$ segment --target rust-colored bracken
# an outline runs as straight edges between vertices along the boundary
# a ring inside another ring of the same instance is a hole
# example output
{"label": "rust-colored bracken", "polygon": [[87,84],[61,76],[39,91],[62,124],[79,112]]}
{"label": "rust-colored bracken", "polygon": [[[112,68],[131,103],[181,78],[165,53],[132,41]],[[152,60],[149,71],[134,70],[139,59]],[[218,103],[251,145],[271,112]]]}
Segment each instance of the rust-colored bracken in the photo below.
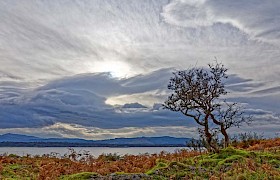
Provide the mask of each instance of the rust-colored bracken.
{"label": "rust-colored bracken", "polygon": [[[173,153],[162,152],[159,154],[152,154],[132,155],[118,156],[113,154],[105,155],[100,155],[97,159],[89,155],[78,155],[73,150],[72,153],[63,158],[55,157],[49,155],[40,157],[26,157],[4,156],[0,156],[0,171],[3,171],[3,167],[6,166],[20,164],[21,166],[21,171],[25,169],[26,174],[24,175],[38,179],[45,180],[49,179],[51,180],[56,179],[62,175],[73,174],[81,172],[95,172],[102,175],[105,175],[116,172],[133,173],[143,173],[147,171],[156,165],[156,160],[160,159],[170,161],[175,161],[180,160],[184,158],[193,157],[201,154],[200,152],[183,150],[180,150]],[[16,169],[13,171],[17,171]]]}

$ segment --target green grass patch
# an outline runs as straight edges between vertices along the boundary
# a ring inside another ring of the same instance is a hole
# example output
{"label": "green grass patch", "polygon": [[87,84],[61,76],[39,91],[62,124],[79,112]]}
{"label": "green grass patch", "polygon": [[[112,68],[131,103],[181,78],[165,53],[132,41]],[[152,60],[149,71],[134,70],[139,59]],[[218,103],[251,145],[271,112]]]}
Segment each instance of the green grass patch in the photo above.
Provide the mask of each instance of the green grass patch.
{"label": "green grass patch", "polygon": [[[185,178],[190,179],[209,179],[211,176],[220,177],[221,173],[224,173],[226,179],[249,179],[249,180],[270,178],[275,179],[280,179],[280,175],[276,174],[277,170],[280,174],[280,161],[278,160],[279,156],[278,154],[269,152],[258,152],[236,149],[229,147],[230,148],[223,149],[218,153],[211,153],[185,159],[179,162],[166,162],[158,161],[157,165],[146,173],[153,177],[153,179],[168,179],[171,177],[175,179],[181,179]],[[269,163],[275,169],[270,171],[261,169],[262,164]],[[255,164],[255,170],[249,170],[243,167],[247,166],[248,159]],[[236,165],[240,167],[239,169],[232,165],[236,163]]]}
{"label": "green grass patch", "polygon": [[275,159],[273,159],[268,162],[268,163],[272,165],[273,167],[278,168],[280,169],[280,161]]}
{"label": "green grass patch", "polygon": [[148,175],[150,175],[155,173],[155,171],[165,168],[169,167],[168,166],[168,164],[163,162],[158,162],[155,167],[154,167],[150,170],[145,173]]}
{"label": "green grass patch", "polygon": [[212,159],[206,158],[207,159],[202,159],[198,161],[198,164],[203,167],[214,167],[218,165],[220,161],[221,160],[216,159]]}
{"label": "green grass patch", "polygon": [[210,158],[217,159],[225,159],[233,155],[239,155],[245,157],[250,157],[251,155],[249,151],[243,150],[235,149],[231,147],[227,147],[229,148],[223,149],[218,153],[216,153],[210,156]]}
{"label": "green grass patch", "polygon": [[262,180],[267,179],[280,180],[280,177],[276,175],[271,175],[267,173],[261,171],[257,172],[245,171],[245,172],[237,174],[233,174],[229,176],[230,177],[226,179],[234,180],[238,179],[239,180]]}
{"label": "green grass patch", "polygon": [[21,180],[36,179],[37,175],[37,174],[33,172],[31,172],[35,170],[30,167],[32,166],[25,165],[15,164],[5,165],[1,173],[1,178],[7,180],[11,179],[16,180]]}
{"label": "green grass patch", "polygon": [[218,163],[218,165],[221,165],[230,163],[230,164],[235,162],[239,162],[242,161],[243,162],[244,161],[244,157],[240,155],[233,155],[231,156],[230,156],[223,160]]}
{"label": "green grass patch", "polygon": [[60,178],[60,180],[87,180],[98,176],[98,174],[93,172],[84,172],[80,173],[68,175],[65,175]]}

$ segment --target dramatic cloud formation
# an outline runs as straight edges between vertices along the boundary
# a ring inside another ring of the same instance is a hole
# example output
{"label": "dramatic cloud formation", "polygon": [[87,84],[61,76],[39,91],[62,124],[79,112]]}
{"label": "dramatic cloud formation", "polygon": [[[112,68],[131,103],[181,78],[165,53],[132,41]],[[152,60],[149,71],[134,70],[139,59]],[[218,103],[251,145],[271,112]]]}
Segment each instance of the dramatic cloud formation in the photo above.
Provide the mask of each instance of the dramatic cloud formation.
{"label": "dramatic cloud formation", "polygon": [[96,138],[127,137],[147,135],[152,136],[162,135],[183,136],[191,136],[196,127],[193,122],[178,114],[163,110],[160,105],[167,96],[168,92],[166,87],[172,72],[177,69],[186,69],[194,65],[203,66],[217,58],[229,68],[230,77],[228,81],[229,96],[230,100],[243,103],[249,113],[255,115],[256,123],[234,131],[258,131],[270,136],[280,131],[280,81],[280,43],[280,2],[276,0],[267,1],[253,0],[134,0],[127,2],[120,0],[85,0],[81,1],[69,0],[53,1],[11,0],[13,1],[0,1],[0,133],[15,132],[45,136]]}

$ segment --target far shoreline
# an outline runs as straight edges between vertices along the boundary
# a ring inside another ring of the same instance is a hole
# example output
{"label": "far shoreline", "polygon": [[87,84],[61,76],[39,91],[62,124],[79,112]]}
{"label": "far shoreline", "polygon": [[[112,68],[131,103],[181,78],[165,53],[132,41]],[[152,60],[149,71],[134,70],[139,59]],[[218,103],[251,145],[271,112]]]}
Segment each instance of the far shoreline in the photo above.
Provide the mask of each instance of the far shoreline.
{"label": "far shoreline", "polygon": [[185,147],[187,148],[188,146],[182,144],[182,145],[175,144],[173,145],[168,144],[158,145],[148,145],[150,144],[145,145],[141,144],[142,145],[136,144],[96,144],[78,143],[74,143],[48,142],[0,142],[0,147],[7,147],[5,148],[12,147],[102,147],[117,148],[121,148],[140,147]]}

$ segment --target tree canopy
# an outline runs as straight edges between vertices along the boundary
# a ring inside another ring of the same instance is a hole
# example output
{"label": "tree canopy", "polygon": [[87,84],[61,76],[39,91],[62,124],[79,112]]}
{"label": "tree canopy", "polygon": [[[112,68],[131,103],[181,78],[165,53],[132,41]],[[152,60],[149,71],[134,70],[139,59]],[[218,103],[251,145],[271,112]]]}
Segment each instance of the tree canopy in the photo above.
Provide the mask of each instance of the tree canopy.
{"label": "tree canopy", "polygon": [[200,132],[205,140],[208,149],[214,151],[218,151],[218,147],[215,138],[218,132],[224,136],[224,146],[227,147],[229,143],[229,137],[227,131],[230,128],[234,126],[239,126],[248,119],[243,116],[243,112],[240,105],[237,103],[228,102],[223,98],[228,92],[225,87],[225,81],[228,77],[227,73],[228,69],[224,67],[224,65],[220,63],[213,64],[208,64],[208,68],[192,68],[187,70],[174,72],[168,85],[168,89],[173,91],[164,104],[164,107],[172,111],[180,112],[186,116],[193,119],[200,127]]}

